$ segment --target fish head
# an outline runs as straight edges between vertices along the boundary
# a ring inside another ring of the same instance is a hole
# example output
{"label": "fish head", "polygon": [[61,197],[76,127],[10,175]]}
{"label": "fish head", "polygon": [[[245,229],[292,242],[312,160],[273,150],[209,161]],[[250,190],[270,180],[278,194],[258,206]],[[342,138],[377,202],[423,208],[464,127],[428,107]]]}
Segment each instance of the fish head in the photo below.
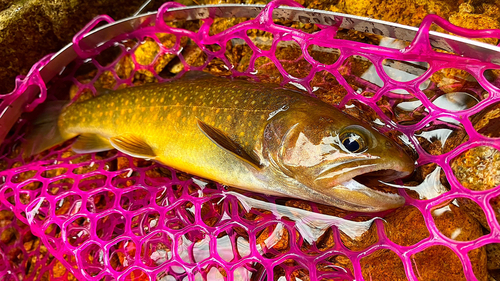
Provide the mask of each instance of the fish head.
{"label": "fish head", "polygon": [[321,198],[309,198],[317,201],[352,211],[377,212],[398,207],[404,204],[404,198],[396,194],[387,193],[370,188],[369,184],[380,181],[388,182],[405,177],[412,173],[414,169],[414,161],[393,141],[369,126],[358,121],[338,111],[329,109],[328,111],[320,110],[316,113],[306,112],[302,114],[289,112],[271,128],[276,138],[273,146],[272,161],[274,166],[288,176],[293,178],[309,188],[322,195]]}

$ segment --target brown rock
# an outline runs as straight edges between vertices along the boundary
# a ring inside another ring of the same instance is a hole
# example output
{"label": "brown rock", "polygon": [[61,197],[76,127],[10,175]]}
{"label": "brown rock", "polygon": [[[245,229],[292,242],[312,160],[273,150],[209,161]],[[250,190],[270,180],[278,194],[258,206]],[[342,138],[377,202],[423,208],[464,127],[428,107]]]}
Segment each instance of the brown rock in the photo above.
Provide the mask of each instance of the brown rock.
{"label": "brown rock", "polygon": [[[481,9],[484,12],[480,14],[473,13],[477,10],[471,3],[462,3],[459,7],[459,11],[453,14],[449,17],[449,21],[453,24],[462,27],[475,30],[479,29],[483,29],[486,27],[493,29],[497,29],[500,27],[500,23],[498,20],[499,14],[499,10],[498,6],[490,4],[483,3]],[[497,44],[499,39],[493,38],[486,38],[484,39],[476,39],[476,40],[491,44]]]}
{"label": "brown rock", "polygon": [[6,9],[16,1],[10,0],[0,0],[0,11],[2,11]]}
{"label": "brown rock", "polygon": [[[419,280],[466,280],[460,260],[449,248],[442,246],[432,246],[414,255],[413,260],[414,271]],[[406,206],[397,210],[385,217],[385,231],[388,238],[395,243],[404,246],[413,245],[428,237],[429,233],[425,225],[422,214],[414,207]],[[434,212],[436,226],[445,235],[459,241],[470,241],[482,236],[482,229],[478,222],[471,218],[466,211],[451,204],[438,211],[439,215]],[[403,275],[397,273],[403,271],[401,259],[389,250],[378,251],[367,257],[363,269],[364,276],[369,273],[373,279],[377,276],[387,276],[388,279],[379,280],[405,280]],[[487,280],[486,265],[486,249],[480,248],[469,252],[469,257],[477,280]],[[455,231],[460,228],[460,232]]]}
{"label": "brown rock", "polygon": [[[500,169],[491,167],[500,167],[500,152],[492,147],[484,146],[479,146],[466,151],[461,154],[452,160],[451,165],[454,174],[463,186],[472,190],[487,190],[500,185]],[[495,138],[500,136],[500,103],[496,103],[486,108],[470,118],[477,132],[487,137]]]}
{"label": "brown rock", "polygon": [[478,204],[471,200],[467,198],[457,198],[458,203],[460,207],[464,209],[468,214],[479,222],[483,227],[489,231],[490,229],[485,215],[483,210],[482,209]]}
{"label": "brown rock", "polygon": [[317,87],[317,89],[314,93],[318,98],[325,102],[334,106],[338,105],[345,96],[347,94],[347,90],[342,86],[332,74],[326,71],[322,71],[316,73],[311,83],[311,87]]}
{"label": "brown rock", "polygon": [[[402,246],[411,246],[428,237],[429,237],[429,233],[425,224],[424,218],[418,209],[412,206],[405,206],[398,209],[385,217],[386,222],[385,227],[385,235],[393,242]],[[408,231],[409,228],[413,231]]]}
{"label": "brown rock", "polygon": [[72,37],[94,17],[101,14],[107,14],[116,20],[130,16],[143,4],[144,0],[135,0],[129,1],[123,0],[67,1],[29,0],[27,1],[12,1],[0,2],[0,8],[7,8],[0,12],[0,62],[0,80],[4,82],[0,84],[0,93],[6,93],[12,91],[14,87],[14,77],[20,74],[26,74],[34,63],[47,54],[57,51],[71,41]]}
{"label": "brown rock", "polygon": [[499,196],[492,198],[490,201],[490,203],[495,213],[497,221],[500,222],[500,196]]}
{"label": "brown rock", "polygon": [[[439,209],[436,209],[432,212],[436,226],[442,234],[456,241],[472,241],[482,236],[483,232],[479,222],[471,216],[469,214],[468,209],[462,207],[460,208],[452,204],[446,206]],[[471,260],[474,273],[479,280],[486,280],[488,275],[487,270],[487,256],[484,247],[470,251],[468,255]],[[470,206],[473,203],[469,203]]]}
{"label": "brown rock", "polygon": [[[479,191],[491,189],[500,185],[500,170],[496,168],[500,166],[500,155],[499,151],[491,147],[485,146],[480,146],[475,148],[468,150],[452,160],[451,166],[454,174],[463,186],[470,189]],[[493,138],[500,137],[500,103],[496,103],[486,108],[470,118],[477,132],[484,136]],[[493,280],[500,280],[500,247],[496,244],[489,244],[484,247],[470,252],[469,256],[474,253],[482,251],[486,251],[488,272]],[[471,200],[463,198],[459,198],[458,200],[460,207],[467,211],[469,215],[477,220],[487,231],[491,230],[481,207]],[[500,197],[495,197],[489,202],[495,212],[497,220],[500,221]],[[475,275],[485,270],[482,268],[474,268]],[[490,10],[494,7],[487,6]]]}
{"label": "brown rock", "polygon": [[437,209],[432,211],[434,222],[436,226],[442,234],[456,241],[471,241],[482,236],[483,232],[480,224],[466,212],[466,209],[457,207],[453,203]]}
{"label": "brown rock", "polygon": [[316,266],[319,272],[328,272],[337,271],[336,267],[340,267],[346,269],[346,271],[353,273],[354,271],[352,263],[350,259],[343,255],[335,254],[318,263]]}
{"label": "brown rock", "polygon": [[354,0],[344,0],[339,2],[335,6],[331,6],[330,9],[335,12],[339,12],[374,18],[398,23],[413,26],[418,26],[426,15],[431,13],[439,15],[446,18],[449,16],[450,12],[457,9],[457,2],[449,1],[409,1],[399,0],[395,1],[379,0],[358,1]]}
{"label": "brown rock", "polygon": [[495,103],[487,107],[477,114],[471,117],[471,121],[473,124],[477,132],[484,136],[492,138],[500,137],[500,103]]}
{"label": "brown rock", "polygon": [[486,245],[486,250],[488,258],[488,264],[487,266],[488,270],[500,270],[500,244],[498,243],[492,243],[494,244],[490,244]]}
{"label": "brown rock", "polygon": [[[282,253],[287,252],[290,248],[290,236],[289,231],[285,228],[283,224],[273,224],[266,227],[259,232],[256,239],[256,244],[259,245],[264,252],[264,256],[268,258],[273,258]],[[273,232],[277,230],[277,239],[271,239],[270,244],[267,239],[274,233]]]}
{"label": "brown rock", "polygon": [[[47,249],[41,242],[39,238],[31,233],[29,226],[25,224],[15,217],[14,213],[9,210],[6,210],[4,205],[0,204],[0,262],[4,262],[3,267],[3,274],[10,271],[14,279],[20,278],[27,279],[29,277],[38,276],[38,280],[49,280],[50,276],[54,277],[61,271],[60,264],[52,255],[48,254]],[[64,280],[76,280],[72,274],[68,272]],[[43,266],[45,273],[41,279],[39,274]],[[3,276],[8,279],[11,275]]]}
{"label": "brown rock", "polygon": [[464,187],[473,190],[487,190],[500,185],[500,169],[496,169],[491,167],[500,167],[500,152],[494,148],[486,146],[480,146],[467,150],[452,160],[451,167],[455,176]]}
{"label": "brown rock", "polygon": [[[439,245],[435,246],[432,246],[412,256],[413,264],[413,269],[419,280],[441,280],[446,281],[467,280],[463,272],[462,265],[459,259],[453,251],[447,247]],[[477,278],[480,280],[486,280],[486,278]]]}
{"label": "brown rock", "polygon": [[360,263],[363,276],[365,280],[408,280],[405,273],[403,264],[401,260],[397,254],[390,250],[386,249],[376,251],[367,257],[361,259]]}

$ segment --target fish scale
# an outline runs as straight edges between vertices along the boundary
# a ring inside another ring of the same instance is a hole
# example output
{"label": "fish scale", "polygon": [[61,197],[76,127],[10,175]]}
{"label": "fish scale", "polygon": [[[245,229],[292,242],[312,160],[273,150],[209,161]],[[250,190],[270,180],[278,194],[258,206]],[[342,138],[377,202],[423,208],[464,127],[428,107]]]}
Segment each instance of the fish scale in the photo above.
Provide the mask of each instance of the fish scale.
{"label": "fish scale", "polygon": [[[231,186],[262,193],[307,199],[347,209],[373,212],[397,207],[404,203],[404,199],[397,195],[374,190],[354,180],[355,176],[381,170],[387,170],[380,179],[391,180],[413,172],[413,161],[393,142],[369,126],[347,116],[337,109],[315,98],[269,84],[258,84],[243,80],[232,80],[197,72],[193,72],[173,82],[132,87],[100,95],[95,98],[63,107],[59,116],[55,118],[49,116],[59,114],[57,110],[50,109],[41,120],[46,120],[26,138],[33,147],[23,150],[38,153],[63,141],[79,136],[72,147],[75,152],[84,153],[103,151],[115,148],[134,157],[151,159],[185,172]],[[344,147],[344,143],[351,143],[352,152]]]}
{"label": "fish scale", "polygon": [[[74,104],[65,109],[59,121],[59,126],[65,128],[68,133],[80,133],[88,130],[107,135],[115,135],[118,129],[134,132],[140,131],[145,134],[152,135],[161,143],[172,137],[171,133],[182,132],[188,136],[199,130],[196,125],[196,118],[225,132],[233,138],[248,151],[253,149],[258,136],[271,113],[281,109],[285,105],[296,99],[299,94],[288,90],[279,89],[274,85],[259,84],[259,91],[248,87],[249,82],[211,77],[203,79],[183,79],[159,86],[155,84],[142,87],[138,90],[134,88],[127,88],[112,94],[105,94],[90,100]],[[169,136],[162,137],[162,132],[156,132],[158,126],[162,126],[164,132],[169,132]],[[107,133],[108,129],[113,132]]]}
{"label": "fish scale", "polygon": [[243,176],[247,173],[245,166],[238,160],[219,148],[202,133],[197,125],[197,119],[221,130],[227,134],[247,151],[254,150],[267,122],[271,114],[301,99],[316,102],[312,99],[290,90],[283,90],[273,85],[259,84],[257,88],[250,86],[255,84],[247,81],[218,78],[200,73],[194,73],[170,83],[148,85],[123,89],[112,93],[100,95],[96,98],[73,104],[65,108],[59,119],[59,127],[63,128],[62,133],[68,139],[82,133],[92,133],[107,137],[129,133],[142,136],[159,156],[156,160],[179,169],[224,183],[239,186],[248,185],[255,181],[254,176]]}

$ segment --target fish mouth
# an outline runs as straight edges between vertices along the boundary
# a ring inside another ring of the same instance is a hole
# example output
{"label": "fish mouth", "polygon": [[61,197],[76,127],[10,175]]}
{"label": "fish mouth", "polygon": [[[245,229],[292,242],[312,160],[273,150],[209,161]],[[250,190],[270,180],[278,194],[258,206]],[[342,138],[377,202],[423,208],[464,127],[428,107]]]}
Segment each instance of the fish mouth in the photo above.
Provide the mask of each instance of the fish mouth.
{"label": "fish mouth", "polygon": [[391,163],[379,163],[367,161],[366,159],[355,159],[345,163],[349,164],[349,166],[339,169],[338,165],[333,165],[329,167],[325,167],[318,175],[315,180],[316,183],[326,186],[333,186],[349,180],[354,179],[367,183],[380,181],[389,182],[399,178],[403,178],[413,173],[413,166],[407,165],[408,166],[400,165],[391,165]]}
{"label": "fish mouth", "polygon": [[385,182],[390,182],[408,176],[410,173],[407,171],[401,171],[390,169],[384,169],[370,172],[353,177],[353,179],[365,185],[370,186],[375,186],[380,185],[380,181]]}
{"label": "fish mouth", "polygon": [[339,183],[329,187],[324,192],[336,199],[337,206],[348,211],[365,212],[379,212],[400,207],[405,204],[405,199],[397,193],[394,193],[395,189],[382,184],[380,182],[390,182],[394,180],[408,176],[413,171],[405,170],[381,169],[374,171],[370,171],[363,173],[358,172]]}

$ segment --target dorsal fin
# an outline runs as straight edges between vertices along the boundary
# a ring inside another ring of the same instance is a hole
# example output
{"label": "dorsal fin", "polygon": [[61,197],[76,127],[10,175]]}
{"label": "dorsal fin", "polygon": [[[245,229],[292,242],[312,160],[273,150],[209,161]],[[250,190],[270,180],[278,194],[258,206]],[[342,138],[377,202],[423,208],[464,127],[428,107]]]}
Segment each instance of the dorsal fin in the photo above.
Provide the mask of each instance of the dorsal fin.
{"label": "dorsal fin", "polygon": [[145,142],[141,138],[136,136],[132,134],[119,135],[121,136],[112,137],[109,139],[112,146],[118,150],[126,154],[130,155],[134,157],[148,159],[154,159],[156,156],[152,148]]}
{"label": "dorsal fin", "polygon": [[203,133],[218,146],[223,149],[229,152],[258,169],[262,168],[259,159],[255,155],[247,153],[244,148],[234,141],[225,133],[219,129],[211,126],[197,119],[198,126]]}

